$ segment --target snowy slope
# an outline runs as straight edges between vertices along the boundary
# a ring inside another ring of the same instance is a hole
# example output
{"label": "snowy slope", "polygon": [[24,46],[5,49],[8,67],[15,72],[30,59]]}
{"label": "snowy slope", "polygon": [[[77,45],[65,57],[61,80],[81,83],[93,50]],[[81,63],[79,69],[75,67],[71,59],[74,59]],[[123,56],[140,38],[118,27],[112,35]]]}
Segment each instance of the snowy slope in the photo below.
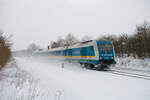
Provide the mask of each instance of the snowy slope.
{"label": "snowy slope", "polygon": [[[109,73],[91,70],[86,69],[82,68],[77,64],[64,63],[64,68],[60,67],[62,66],[62,62],[50,62],[36,60],[32,60],[28,58],[16,58],[16,61],[19,69],[25,72],[31,77],[32,77],[35,85],[31,85],[34,87],[30,89],[32,90],[32,92],[28,91],[26,91],[32,95],[33,93],[35,98],[31,100],[149,100],[150,96],[150,81],[146,80],[133,78],[129,77],[116,75]],[[30,81],[29,80],[28,84],[23,85],[23,86],[27,85],[29,86],[30,85]],[[13,99],[2,99],[5,100],[15,100]],[[21,95],[27,92],[23,91]],[[24,89],[29,90],[25,88],[22,88],[22,92]],[[28,100],[26,99],[20,99],[23,100]]]}

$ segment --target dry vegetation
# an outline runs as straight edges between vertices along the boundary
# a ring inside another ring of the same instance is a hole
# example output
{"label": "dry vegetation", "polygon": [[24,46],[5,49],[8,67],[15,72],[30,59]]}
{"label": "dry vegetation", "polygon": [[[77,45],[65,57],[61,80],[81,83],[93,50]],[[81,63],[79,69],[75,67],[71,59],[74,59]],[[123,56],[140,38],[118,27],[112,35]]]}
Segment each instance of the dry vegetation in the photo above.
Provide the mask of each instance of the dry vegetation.
{"label": "dry vegetation", "polygon": [[10,58],[11,54],[10,47],[10,45],[5,37],[1,34],[0,35],[0,69],[7,63]]}

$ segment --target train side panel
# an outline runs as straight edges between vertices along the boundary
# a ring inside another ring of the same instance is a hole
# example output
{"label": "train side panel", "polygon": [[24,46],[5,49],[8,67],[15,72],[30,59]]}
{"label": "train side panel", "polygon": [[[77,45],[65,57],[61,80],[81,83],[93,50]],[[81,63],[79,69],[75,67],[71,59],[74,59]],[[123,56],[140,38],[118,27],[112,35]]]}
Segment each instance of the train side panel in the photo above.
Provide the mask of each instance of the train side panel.
{"label": "train side panel", "polygon": [[67,49],[66,51],[66,55],[64,56],[65,60],[73,62],[84,63],[94,64],[94,65],[98,63],[98,60],[95,59],[96,55],[95,54],[94,47],[92,46],[86,46],[88,47],[75,48]]}

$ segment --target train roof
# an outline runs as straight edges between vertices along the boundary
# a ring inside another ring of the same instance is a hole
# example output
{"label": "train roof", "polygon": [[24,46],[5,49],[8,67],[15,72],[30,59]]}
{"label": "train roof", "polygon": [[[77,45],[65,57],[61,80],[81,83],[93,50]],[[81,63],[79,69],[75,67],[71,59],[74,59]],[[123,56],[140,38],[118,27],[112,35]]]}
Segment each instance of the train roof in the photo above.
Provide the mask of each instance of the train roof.
{"label": "train roof", "polygon": [[35,51],[35,54],[37,52],[41,52],[42,54],[42,52],[55,51],[64,50],[68,48],[73,48],[84,47],[88,46],[93,45],[94,42],[99,41],[104,41],[111,42],[107,40],[87,40],[89,41],[79,42],[74,44],[70,46],[59,47],[55,48],[46,49]]}

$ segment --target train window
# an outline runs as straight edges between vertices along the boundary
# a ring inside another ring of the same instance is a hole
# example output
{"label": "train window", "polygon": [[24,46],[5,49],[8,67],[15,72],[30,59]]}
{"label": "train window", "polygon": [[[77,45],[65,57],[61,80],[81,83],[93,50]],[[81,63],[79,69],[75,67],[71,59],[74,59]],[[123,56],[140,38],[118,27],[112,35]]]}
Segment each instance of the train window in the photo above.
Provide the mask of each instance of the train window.
{"label": "train window", "polygon": [[74,55],[80,55],[80,50],[76,49],[78,50],[74,50],[74,53],[73,51]]}
{"label": "train window", "polygon": [[104,44],[106,45],[98,45],[98,49],[101,50],[112,50],[113,49],[112,45]]}
{"label": "train window", "polygon": [[93,46],[90,47],[91,51],[95,51],[94,50]]}

